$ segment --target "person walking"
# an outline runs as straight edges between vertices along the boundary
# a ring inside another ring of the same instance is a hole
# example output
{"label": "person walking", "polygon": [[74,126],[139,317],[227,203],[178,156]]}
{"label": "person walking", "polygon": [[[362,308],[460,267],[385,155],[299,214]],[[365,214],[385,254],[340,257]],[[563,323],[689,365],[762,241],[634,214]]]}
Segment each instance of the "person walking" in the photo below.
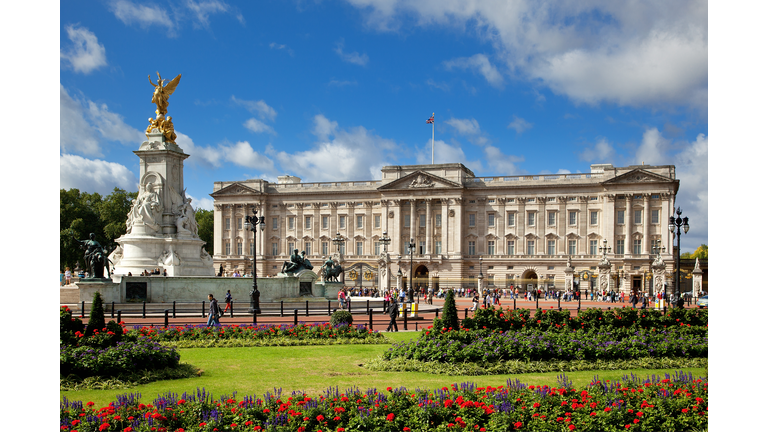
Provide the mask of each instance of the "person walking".
{"label": "person walking", "polygon": [[72,273],[69,267],[66,267],[65,270],[65,281],[66,285],[71,285]]}
{"label": "person walking", "polygon": [[390,322],[386,330],[388,332],[393,331],[398,332],[397,322],[396,322],[398,315],[399,306],[396,298],[393,298],[388,310],[388,313],[390,317]]}
{"label": "person walking", "polygon": [[227,292],[225,296],[225,301],[226,305],[224,310],[225,314],[227,311],[232,309],[231,305],[232,299],[231,290],[227,290]]}
{"label": "person walking", "polygon": [[477,294],[475,294],[472,299],[472,308],[469,310],[474,311],[476,311],[478,307],[479,302],[479,298]]}
{"label": "person walking", "polygon": [[340,289],[342,290],[339,290],[337,298],[338,298],[338,305],[339,309],[344,309],[346,301],[345,302],[345,297],[346,297],[344,289]]}
{"label": "person walking", "polygon": [[214,298],[213,294],[208,294],[208,300],[210,301],[209,308],[209,314],[208,318],[207,327],[210,327],[215,325],[218,326],[220,325],[219,320],[219,309],[217,300]]}

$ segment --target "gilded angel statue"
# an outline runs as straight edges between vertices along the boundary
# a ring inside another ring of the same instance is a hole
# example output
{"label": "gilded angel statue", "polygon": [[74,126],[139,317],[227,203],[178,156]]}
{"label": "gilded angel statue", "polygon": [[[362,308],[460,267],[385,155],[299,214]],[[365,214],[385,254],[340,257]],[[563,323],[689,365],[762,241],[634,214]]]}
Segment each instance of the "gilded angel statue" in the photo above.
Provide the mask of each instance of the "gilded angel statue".
{"label": "gilded angel statue", "polygon": [[151,75],[148,75],[149,81],[155,88],[151,102],[157,104],[157,114],[164,116],[167,114],[168,100],[175,90],[181,78],[181,74],[180,74],[168,83],[168,80],[162,79],[158,71],[157,73],[158,77],[158,83],[156,84],[151,81]]}

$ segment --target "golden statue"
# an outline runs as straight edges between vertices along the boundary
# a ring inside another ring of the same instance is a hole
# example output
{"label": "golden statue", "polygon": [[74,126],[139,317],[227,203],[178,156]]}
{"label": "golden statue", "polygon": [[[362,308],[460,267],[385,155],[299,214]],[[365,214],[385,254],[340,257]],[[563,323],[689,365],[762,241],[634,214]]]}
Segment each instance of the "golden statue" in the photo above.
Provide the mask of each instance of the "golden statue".
{"label": "golden statue", "polygon": [[180,74],[169,82],[161,78],[159,72],[157,72],[158,78],[158,83],[154,84],[151,80],[151,75],[148,75],[149,81],[155,88],[151,102],[156,104],[157,108],[156,112],[158,116],[164,116],[167,114],[168,100],[175,90],[181,78],[181,74]]}

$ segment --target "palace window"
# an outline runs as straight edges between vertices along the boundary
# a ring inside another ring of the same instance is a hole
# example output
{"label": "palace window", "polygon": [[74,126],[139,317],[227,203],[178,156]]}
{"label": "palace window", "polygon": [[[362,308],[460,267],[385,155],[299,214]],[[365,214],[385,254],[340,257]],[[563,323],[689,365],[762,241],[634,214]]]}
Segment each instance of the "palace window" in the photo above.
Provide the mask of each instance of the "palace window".
{"label": "palace window", "polygon": [[442,252],[442,241],[435,241],[435,254],[441,254]]}
{"label": "palace window", "polygon": [[625,211],[623,210],[618,210],[617,213],[617,224],[619,225],[623,225],[625,222],[624,223]]}
{"label": "palace window", "polygon": [[357,242],[356,243],[356,253],[358,256],[363,255],[363,242],[359,241]]}
{"label": "palace window", "polygon": [[597,225],[598,223],[598,211],[590,211],[590,224],[593,225]]}
{"label": "palace window", "polygon": [[419,217],[419,226],[422,227],[426,227],[426,215],[424,214],[420,214]]}
{"label": "palace window", "polygon": [[556,212],[552,211],[549,211],[547,217],[548,215],[548,224],[549,226],[553,226],[555,225],[556,217]]}
{"label": "palace window", "polygon": [[575,211],[569,211],[568,213],[569,221],[569,225],[576,225],[577,223],[577,212]]}
{"label": "palace window", "polygon": [[291,242],[290,241],[287,245],[289,255],[290,254],[292,254],[295,248],[295,243]]}
{"label": "palace window", "polygon": [[237,255],[243,255],[243,245],[242,241],[238,241],[237,244]]}
{"label": "palace window", "polygon": [[277,256],[278,254],[278,243],[273,243],[271,244],[272,248],[272,254],[273,256]]}
{"label": "palace window", "polygon": [[277,217],[273,217],[272,220],[272,229],[278,229],[278,219]]}
{"label": "palace window", "polygon": [[374,243],[374,253],[375,255],[379,255],[381,252],[381,247],[380,249],[381,243],[377,241],[375,242]]}
{"label": "palace window", "polygon": [[495,214],[491,213],[489,213],[488,216],[488,226],[491,227],[495,226]]}
{"label": "palace window", "polygon": [[293,230],[295,226],[295,220],[294,216],[289,216],[288,219],[288,228],[289,230]]}
{"label": "palace window", "polygon": [[227,230],[231,229],[231,223],[230,218],[225,218],[225,230]]}
{"label": "palace window", "polygon": [[616,240],[616,254],[621,255],[623,255],[625,252],[625,244],[623,239],[620,239]]}
{"label": "palace window", "polygon": [[597,255],[597,248],[598,248],[597,244],[597,240],[589,240],[589,254],[592,255]]}
{"label": "palace window", "polygon": [[474,227],[475,225],[475,214],[469,214],[469,225],[470,227]]}
{"label": "palace window", "polygon": [[403,215],[404,223],[404,227],[409,228],[410,226],[410,214],[408,213],[404,213]]}
{"label": "palace window", "polygon": [[550,255],[555,255],[555,240],[548,240],[547,243],[547,254]]}
{"label": "palace window", "polygon": [[642,253],[642,240],[640,239],[633,239],[633,254],[634,254],[638,255]]}
{"label": "palace window", "polygon": [[380,228],[381,224],[381,215],[375,215],[374,218],[374,228]]}
{"label": "palace window", "polygon": [[513,241],[507,241],[507,255],[514,255],[515,253],[515,242]]}
{"label": "palace window", "polygon": [[226,241],[225,244],[225,255],[231,255],[231,245],[229,241]]}
{"label": "palace window", "polygon": [[249,252],[250,256],[253,256],[255,253],[255,244],[251,242],[249,245]]}
{"label": "palace window", "polygon": [[312,220],[311,216],[305,216],[305,229],[311,229],[312,225]]}
{"label": "palace window", "polygon": [[322,228],[324,229],[328,229],[329,227],[329,217],[327,216],[322,216]]}
{"label": "palace window", "polygon": [[651,223],[654,224],[658,224],[659,222],[659,212],[660,212],[657,208],[656,210],[652,210],[651,217]]}
{"label": "palace window", "polygon": [[363,216],[361,215],[357,215],[356,219],[357,223],[357,227],[358,229],[362,229],[363,227]]}
{"label": "palace window", "polygon": [[427,252],[426,251],[425,241],[419,241],[419,254],[423,254]]}
{"label": "palace window", "polygon": [[488,241],[487,244],[487,254],[490,255],[495,255],[495,241]]}
{"label": "palace window", "polygon": [[328,249],[329,243],[327,242],[322,242],[322,254],[323,256],[327,256],[328,254]]}
{"label": "palace window", "polygon": [[339,228],[342,229],[346,229],[346,216],[339,216]]}
{"label": "palace window", "polygon": [[568,240],[568,254],[571,255],[576,255],[577,251],[576,246],[576,240]]}
{"label": "palace window", "polygon": [[530,255],[534,255],[535,253],[535,241],[533,240],[528,240],[527,243],[527,254]]}
{"label": "palace window", "polygon": [[339,253],[343,255],[346,254],[346,242],[342,242],[339,247]]}
{"label": "palace window", "polygon": [[436,216],[435,214],[435,226],[437,227],[441,227],[442,223],[442,219],[441,214],[437,214]]}
{"label": "palace window", "polygon": [[527,214],[528,222],[528,226],[535,226],[535,219],[536,213],[534,212],[528,212]]}
{"label": "palace window", "polygon": [[306,255],[312,255],[312,243],[310,242],[305,242],[304,245],[304,250],[306,253]]}
{"label": "palace window", "polygon": [[641,210],[635,210],[634,213],[634,224],[642,224],[642,215],[643,211]]}
{"label": "palace window", "polygon": [[475,255],[476,253],[475,245],[475,241],[469,241],[468,244],[468,254],[471,255]]}
{"label": "palace window", "polygon": [[236,220],[237,224],[236,225],[237,229],[242,229],[242,218],[238,217]]}
{"label": "palace window", "polygon": [[515,213],[512,212],[507,214],[508,224],[509,227],[515,226]]}

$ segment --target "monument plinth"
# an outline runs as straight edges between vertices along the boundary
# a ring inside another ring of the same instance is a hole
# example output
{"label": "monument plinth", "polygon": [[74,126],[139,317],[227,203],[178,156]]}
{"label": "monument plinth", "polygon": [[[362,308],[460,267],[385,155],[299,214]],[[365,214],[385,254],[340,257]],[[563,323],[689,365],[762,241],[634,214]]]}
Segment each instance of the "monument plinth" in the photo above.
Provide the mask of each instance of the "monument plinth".
{"label": "monument plinth", "polygon": [[157,106],[156,118],[150,118],[146,133],[147,138],[134,153],[140,158],[139,194],[127,216],[126,233],[115,241],[120,245],[109,257],[114,267],[114,276],[119,277],[130,273],[134,276],[140,275],[144,270],[165,269],[168,276],[214,276],[213,258],[203,249],[205,242],[200,239],[191,200],[186,197],[183,179],[183,161],[189,157],[175,142],[176,135],[171,117],[166,117],[169,96],[174,92],[181,75],[167,83],[158,75],[158,84],[151,83],[155,88],[152,100]]}

